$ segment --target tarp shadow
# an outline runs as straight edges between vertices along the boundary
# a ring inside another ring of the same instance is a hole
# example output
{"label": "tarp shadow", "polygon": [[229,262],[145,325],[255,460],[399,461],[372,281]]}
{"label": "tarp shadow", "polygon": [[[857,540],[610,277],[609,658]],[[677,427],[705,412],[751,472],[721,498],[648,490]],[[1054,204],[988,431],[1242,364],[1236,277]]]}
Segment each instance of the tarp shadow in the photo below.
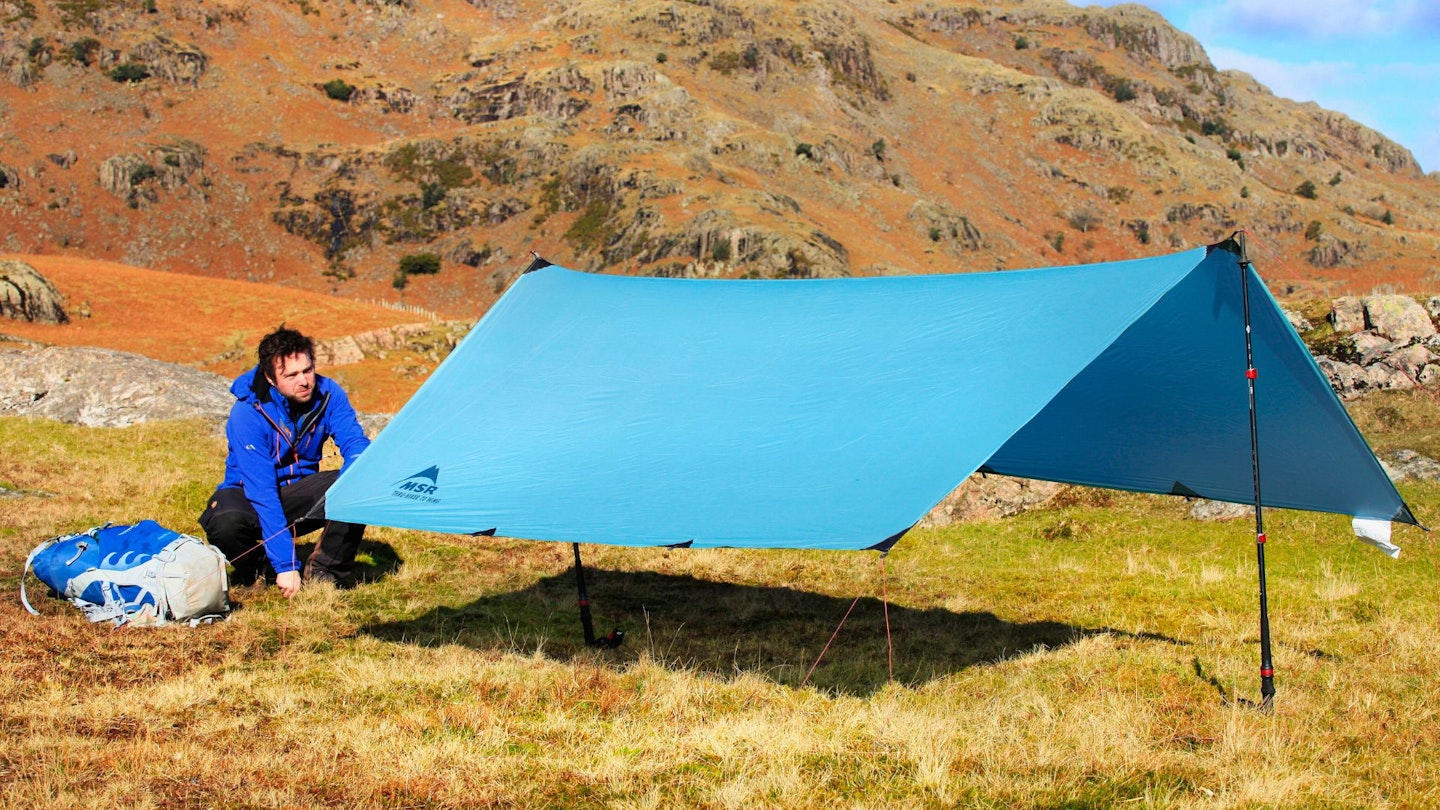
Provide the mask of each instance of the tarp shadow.
{"label": "tarp shadow", "polygon": [[[855,600],[780,586],[736,584],[661,573],[586,568],[597,636],[619,626],[628,636],[620,649],[602,654],[617,662],[632,661],[644,654],[664,664],[724,676],[750,672],[784,684],[799,685]],[[585,651],[576,603],[576,583],[572,572],[542,578],[526,589],[484,597],[461,607],[438,607],[410,620],[370,624],[359,631],[384,640],[422,645],[459,644],[480,649],[515,649],[564,659]],[[974,666],[994,663],[1041,648],[1057,648],[1100,634],[1176,644],[1185,643],[1162,635],[1129,633],[1108,628],[1085,628],[1054,621],[1010,622],[988,612],[957,612],[940,608],[918,609],[891,604],[888,608],[896,681],[915,685]],[[855,606],[809,682],[818,687],[865,695],[883,687],[889,678],[885,607],[881,599],[865,596]]]}

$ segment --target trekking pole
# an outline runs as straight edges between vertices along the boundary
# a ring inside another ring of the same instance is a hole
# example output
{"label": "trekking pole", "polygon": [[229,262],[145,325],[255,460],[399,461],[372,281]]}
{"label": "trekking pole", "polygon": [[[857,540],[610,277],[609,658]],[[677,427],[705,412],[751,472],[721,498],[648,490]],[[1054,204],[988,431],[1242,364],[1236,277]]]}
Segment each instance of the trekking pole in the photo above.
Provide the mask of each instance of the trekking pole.
{"label": "trekking pole", "polygon": [[1251,441],[1257,559],[1258,565],[1261,658],[1260,666],[1261,684],[1261,708],[1266,711],[1272,710],[1275,690],[1268,608],[1265,554],[1266,535],[1264,529],[1258,442],[1258,431],[1255,384],[1258,374],[1254,366],[1249,291],[1251,268],[1246,249],[1245,231],[1238,231],[1236,236],[1240,250],[1240,258],[1246,363],[1246,375],[1248,386],[1250,434]]}

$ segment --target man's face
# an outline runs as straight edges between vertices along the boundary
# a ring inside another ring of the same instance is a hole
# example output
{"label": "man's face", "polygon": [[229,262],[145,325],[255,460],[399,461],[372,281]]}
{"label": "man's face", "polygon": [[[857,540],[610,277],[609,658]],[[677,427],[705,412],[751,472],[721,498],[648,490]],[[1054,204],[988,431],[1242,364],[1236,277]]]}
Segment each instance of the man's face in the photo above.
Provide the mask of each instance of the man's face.
{"label": "man's face", "polygon": [[313,360],[306,353],[295,353],[275,360],[272,372],[271,381],[277,391],[293,403],[304,404],[312,400],[315,388],[315,372]]}

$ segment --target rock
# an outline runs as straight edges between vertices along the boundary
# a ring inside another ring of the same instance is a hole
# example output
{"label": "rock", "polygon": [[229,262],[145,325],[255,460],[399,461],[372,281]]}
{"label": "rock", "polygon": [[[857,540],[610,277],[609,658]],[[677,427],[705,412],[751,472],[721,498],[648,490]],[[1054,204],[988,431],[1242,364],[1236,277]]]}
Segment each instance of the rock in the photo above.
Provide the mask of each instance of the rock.
{"label": "rock", "polygon": [[1375,390],[1409,390],[1416,387],[1416,382],[1410,375],[1385,363],[1377,363],[1366,368],[1366,373],[1370,389]]}
{"label": "rock", "polygon": [[1404,342],[1424,339],[1436,334],[1436,328],[1425,308],[1413,299],[1402,295],[1372,295],[1362,299],[1367,325],[1381,335],[1393,341]]}
{"label": "rock", "polygon": [[128,199],[138,181],[142,179],[147,167],[153,175],[153,170],[142,156],[135,154],[121,154],[106,159],[99,165],[99,180],[101,187],[122,199]]}
{"label": "rock", "polygon": [[34,322],[60,324],[69,323],[69,318],[63,310],[61,293],[31,265],[15,260],[0,260],[0,316]]}
{"label": "rock", "polygon": [[1306,254],[1307,260],[1315,267],[1323,269],[1332,268],[1351,263],[1362,258],[1363,250],[1363,245],[1350,243],[1336,238],[1327,233],[1322,233],[1315,244]]}
{"label": "rock", "polygon": [[1431,364],[1424,367],[1416,376],[1417,381],[1423,386],[1427,388],[1432,388],[1440,384],[1440,365]]}
{"label": "rock", "polygon": [[1063,485],[1058,483],[977,473],[971,476],[930,511],[917,525],[923,527],[938,527],[961,521],[992,519],[1010,516],[1045,505],[1059,492]]}
{"label": "rock", "polygon": [[393,418],[393,414],[357,413],[357,418],[366,436],[373,440],[389,422]]}
{"label": "rock", "polygon": [[1303,334],[1313,329],[1313,325],[1301,314],[1283,306],[1282,305],[1281,310],[1292,327],[1298,332]]}
{"label": "rock", "polygon": [[364,354],[353,337],[347,336],[333,339],[315,340],[315,363],[320,368],[357,363],[364,359]]}
{"label": "rock", "polygon": [[1362,332],[1366,327],[1364,308],[1359,299],[1349,296],[1345,296],[1337,299],[1333,302],[1329,319],[1335,331],[1342,334]]}
{"label": "rock", "polygon": [[158,35],[138,45],[132,51],[132,59],[145,65],[151,73],[174,84],[196,86],[208,67],[208,56],[197,47],[183,43],[178,43],[162,35]]}
{"label": "rock", "polygon": [[1208,521],[1228,520],[1243,518],[1254,518],[1254,509],[1253,505],[1207,500],[1202,499],[1195,502],[1190,511],[1190,517],[1195,520]]}
{"label": "rock", "polygon": [[1402,449],[1391,452],[1380,458],[1381,463],[1392,479],[1397,481],[1409,478],[1420,480],[1440,480],[1440,461],[1422,455],[1412,450]]}
{"label": "rock", "polygon": [[1325,356],[1316,357],[1317,364],[1329,381],[1333,390],[1343,399],[1351,399],[1357,394],[1357,383],[1367,384],[1365,369],[1358,365],[1344,362]]}
{"label": "rock", "polygon": [[1427,301],[1425,307],[1432,320],[1440,319],[1440,296],[1431,296]]}
{"label": "rock", "polygon": [[1367,366],[1380,360],[1397,348],[1396,344],[1373,332],[1362,332],[1354,335],[1352,343],[1358,356],[1360,365]]}
{"label": "rock", "polygon": [[0,351],[0,415],[44,417],[87,426],[123,426],[147,421],[194,418],[225,418],[234,402],[226,379],[212,373],[123,352],[87,347],[51,347],[24,351]]}
{"label": "rock", "polygon": [[1386,363],[1401,371],[1410,377],[1418,379],[1421,372],[1426,366],[1434,362],[1436,358],[1433,352],[1421,344],[1414,344],[1389,354],[1385,359]]}

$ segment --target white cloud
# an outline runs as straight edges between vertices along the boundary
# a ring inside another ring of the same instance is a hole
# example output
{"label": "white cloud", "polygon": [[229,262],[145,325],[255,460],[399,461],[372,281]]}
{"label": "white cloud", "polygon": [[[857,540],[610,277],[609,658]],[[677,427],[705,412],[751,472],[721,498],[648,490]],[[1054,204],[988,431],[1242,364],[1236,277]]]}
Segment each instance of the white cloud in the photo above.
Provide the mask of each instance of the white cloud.
{"label": "white cloud", "polygon": [[1219,69],[1236,69],[1249,73],[1279,96],[1299,101],[1317,100],[1323,94],[1322,90],[1332,86],[1337,82],[1356,75],[1355,65],[1344,62],[1311,62],[1303,64],[1292,64],[1269,58],[1257,56],[1229,48],[1217,47],[1208,50],[1212,61]]}
{"label": "white cloud", "polygon": [[1429,0],[1311,0],[1307,3],[1289,3],[1272,0],[1225,0],[1206,16],[1213,21],[1225,19],[1225,24],[1244,28],[1251,36],[1288,35],[1315,39],[1403,36],[1425,30],[1440,31],[1440,13]]}

